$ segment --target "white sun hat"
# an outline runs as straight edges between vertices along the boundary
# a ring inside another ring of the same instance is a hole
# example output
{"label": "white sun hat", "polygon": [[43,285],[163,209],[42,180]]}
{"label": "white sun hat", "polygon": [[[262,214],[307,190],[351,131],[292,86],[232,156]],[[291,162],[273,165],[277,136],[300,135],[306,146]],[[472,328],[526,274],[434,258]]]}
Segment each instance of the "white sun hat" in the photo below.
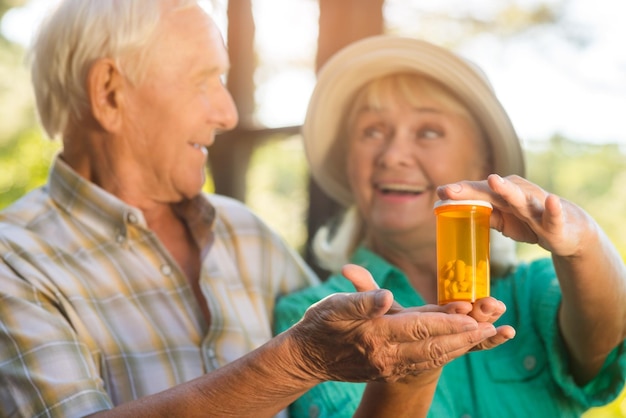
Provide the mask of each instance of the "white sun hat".
{"label": "white sun hat", "polygon": [[348,107],[358,91],[368,82],[385,75],[396,73],[420,73],[437,81],[454,93],[466,106],[486,134],[492,153],[494,172],[503,176],[514,174],[525,176],[525,166],[523,153],[519,139],[506,112],[496,96],[490,83],[485,75],[476,65],[448,50],[422,40],[388,35],[381,35],[363,39],[349,45],[331,57],[319,71],[317,83],[311,97],[302,131],[305,151],[313,177],[322,190],[339,203],[346,207],[354,203],[345,172],[345,156],[336,145],[344,138],[339,138]]}

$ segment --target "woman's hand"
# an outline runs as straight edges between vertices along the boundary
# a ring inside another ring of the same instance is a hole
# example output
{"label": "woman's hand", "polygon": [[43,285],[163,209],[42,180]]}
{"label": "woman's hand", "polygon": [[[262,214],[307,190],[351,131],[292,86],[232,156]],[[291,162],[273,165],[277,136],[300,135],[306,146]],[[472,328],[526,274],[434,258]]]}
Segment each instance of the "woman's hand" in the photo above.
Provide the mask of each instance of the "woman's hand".
{"label": "woman's hand", "polygon": [[535,184],[521,177],[514,175],[503,178],[493,173],[485,181],[464,181],[439,187],[438,194],[441,199],[476,199],[488,201],[492,204],[494,209],[491,218],[491,226],[514,240],[529,243],[536,243],[554,255],[566,257],[578,255],[583,249],[587,240],[597,234],[597,225],[583,209],[568,201],[546,191]]}

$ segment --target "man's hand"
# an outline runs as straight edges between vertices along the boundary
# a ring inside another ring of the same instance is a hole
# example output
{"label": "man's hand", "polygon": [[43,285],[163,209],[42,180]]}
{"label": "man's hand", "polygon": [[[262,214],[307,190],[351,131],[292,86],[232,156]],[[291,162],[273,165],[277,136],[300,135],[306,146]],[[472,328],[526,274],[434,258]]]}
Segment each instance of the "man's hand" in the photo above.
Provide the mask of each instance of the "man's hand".
{"label": "man's hand", "polygon": [[[474,304],[467,302],[454,302],[443,305],[433,305],[431,304],[418,307],[408,308],[404,308],[395,301],[388,313],[389,314],[405,311],[430,312],[440,312],[454,314],[468,314],[478,322],[484,322],[495,323],[506,310],[506,306],[500,301],[492,297],[488,297],[477,300]],[[347,264],[342,269],[342,273],[347,279],[351,281],[357,291],[362,292],[374,290],[379,288],[373,277],[365,268],[352,264]],[[496,328],[497,333],[494,336],[484,340],[471,349],[471,351],[490,349],[502,344],[515,337],[515,330],[510,326],[504,325]]]}
{"label": "man's hand", "polygon": [[[371,290],[349,293],[334,294],[311,306],[307,311],[301,321],[289,330],[300,358],[300,367],[304,372],[320,381],[332,380],[345,381],[378,381],[393,382],[405,377],[417,375],[440,367],[483,343],[493,346],[498,345],[496,340],[489,343],[489,339],[497,336],[497,331],[490,321],[477,322],[471,315],[473,305],[460,302],[441,307],[431,305],[427,307],[404,309],[394,302],[392,292],[375,288]],[[363,290],[368,286],[363,274],[369,272],[357,266],[349,266],[344,272],[355,284],[358,290]]]}

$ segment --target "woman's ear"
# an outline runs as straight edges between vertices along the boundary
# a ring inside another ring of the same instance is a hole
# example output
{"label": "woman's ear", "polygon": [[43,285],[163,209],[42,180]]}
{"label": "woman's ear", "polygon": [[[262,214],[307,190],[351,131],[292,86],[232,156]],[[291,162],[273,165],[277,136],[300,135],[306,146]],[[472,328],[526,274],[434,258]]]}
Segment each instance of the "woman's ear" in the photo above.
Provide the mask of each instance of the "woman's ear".
{"label": "woman's ear", "polygon": [[113,60],[106,58],[97,60],[92,66],[87,77],[87,83],[88,95],[91,107],[93,118],[100,124],[102,129],[109,132],[116,132],[122,127],[122,105],[123,89],[125,85],[125,81],[116,64]]}

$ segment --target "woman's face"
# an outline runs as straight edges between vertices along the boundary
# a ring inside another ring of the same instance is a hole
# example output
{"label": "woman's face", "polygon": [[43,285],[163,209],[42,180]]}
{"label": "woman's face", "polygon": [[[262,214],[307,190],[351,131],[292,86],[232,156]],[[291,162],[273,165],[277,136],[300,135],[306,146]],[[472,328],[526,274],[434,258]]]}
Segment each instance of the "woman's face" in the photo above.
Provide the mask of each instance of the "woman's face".
{"label": "woman's face", "polygon": [[436,188],[441,185],[462,180],[476,180],[485,178],[488,173],[488,157],[485,143],[477,127],[468,116],[451,110],[452,106],[443,106],[446,100],[435,100],[432,93],[420,96],[421,90],[414,86],[409,91],[409,96],[416,96],[419,100],[407,100],[407,90],[401,94],[388,90],[381,90],[375,106],[367,105],[365,100],[356,110],[348,128],[347,175],[357,206],[367,225],[368,235],[417,233],[431,241],[435,234],[435,219],[432,208],[437,199]]}

